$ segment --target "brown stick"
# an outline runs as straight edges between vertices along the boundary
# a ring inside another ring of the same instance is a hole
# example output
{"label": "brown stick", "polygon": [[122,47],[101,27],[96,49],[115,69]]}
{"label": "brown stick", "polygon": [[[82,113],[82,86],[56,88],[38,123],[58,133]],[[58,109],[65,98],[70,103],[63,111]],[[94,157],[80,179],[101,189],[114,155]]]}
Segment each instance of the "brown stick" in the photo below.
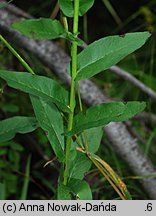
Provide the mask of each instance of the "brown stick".
{"label": "brown stick", "polygon": [[128,81],[138,88],[145,93],[150,97],[156,102],[156,92],[150,88],[140,81],[135,77],[126,71],[117,66],[112,66],[110,69],[112,72],[119,76]]}
{"label": "brown stick", "polygon": [[154,124],[152,125],[156,124],[156,115],[154,114],[143,112],[134,117],[136,119],[144,122],[147,123]]}

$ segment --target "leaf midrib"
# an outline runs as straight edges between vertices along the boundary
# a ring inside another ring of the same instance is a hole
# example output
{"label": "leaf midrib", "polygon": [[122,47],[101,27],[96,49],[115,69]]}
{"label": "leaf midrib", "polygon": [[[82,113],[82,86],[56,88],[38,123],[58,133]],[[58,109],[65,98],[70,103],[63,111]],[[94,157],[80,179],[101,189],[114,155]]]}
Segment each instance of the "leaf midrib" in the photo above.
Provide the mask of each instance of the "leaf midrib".
{"label": "leaf midrib", "polygon": [[[56,101],[59,100],[57,101],[61,103],[66,106],[68,105],[66,104],[64,104],[61,100],[60,102],[60,98],[55,99],[52,95],[49,95],[45,93],[47,92],[41,91],[33,86],[33,88],[30,84],[28,85],[27,85],[24,83],[20,81],[17,82],[27,88],[29,87],[30,90],[36,90],[36,91],[40,93],[40,92],[46,96],[47,97]],[[15,84],[17,84],[17,83],[13,78],[13,80],[9,78],[10,79],[6,78],[8,79],[6,80],[10,82],[7,83],[11,85],[11,83],[8,83],[11,82]],[[33,94],[33,91],[30,93],[34,95],[36,94]]]}
{"label": "leaf midrib", "polygon": [[[122,48],[117,49],[119,50],[112,51],[112,50],[103,57],[98,59],[99,60],[92,61],[92,63],[91,64],[87,64],[82,67],[81,68],[77,70],[77,77],[79,73],[80,75],[80,72],[84,70],[84,68],[85,68],[92,65],[92,64],[96,64],[94,63],[102,60],[102,59],[109,56],[110,54],[115,53],[121,51],[121,50],[126,48],[127,47],[130,47],[131,44],[135,44],[134,43],[132,40],[131,43],[128,44],[128,46],[127,45],[127,43],[124,47],[123,45]],[[142,45],[137,46],[139,47]],[[136,49],[138,49],[137,47]],[[130,52],[129,54],[131,54]]]}
{"label": "leaf midrib", "polygon": [[49,127],[51,126],[52,127],[58,141],[60,145],[62,150],[63,150],[60,139],[57,134],[54,128],[55,128],[53,124],[52,124],[50,120],[49,115],[47,115],[47,112],[45,111],[47,111],[45,107],[44,102],[43,102],[40,100],[41,103],[46,115],[47,121],[48,119],[49,124],[48,125],[45,121],[45,123],[43,123]]}

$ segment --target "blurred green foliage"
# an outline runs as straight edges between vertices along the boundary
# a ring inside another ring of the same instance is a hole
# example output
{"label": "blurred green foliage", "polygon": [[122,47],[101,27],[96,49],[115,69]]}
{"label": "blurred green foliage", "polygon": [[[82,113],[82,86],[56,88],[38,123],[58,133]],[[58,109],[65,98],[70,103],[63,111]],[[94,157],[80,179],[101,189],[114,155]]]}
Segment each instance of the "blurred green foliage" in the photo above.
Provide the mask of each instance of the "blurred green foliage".
{"label": "blurred green foliage", "polygon": [[[156,57],[155,41],[156,33],[156,1],[150,0],[137,1],[133,0],[109,1],[121,20],[120,26],[116,23],[112,15],[102,0],[96,0],[93,8],[88,13],[86,17],[80,19],[80,26],[81,38],[87,38],[89,43],[101,37],[114,34],[123,34],[127,32],[140,31],[148,30],[152,32],[152,36],[149,42],[137,52],[124,59],[119,65],[124,69],[130,72],[151,88],[156,91]],[[32,153],[32,158],[31,163],[28,195],[28,199],[51,199],[56,198],[55,196],[59,166],[53,154],[49,149],[51,149],[46,136],[39,128],[33,134],[26,136],[17,135],[12,142],[0,143],[0,190],[4,192],[0,194],[0,199],[20,199],[21,195],[20,192],[23,185],[27,159],[29,154]],[[116,99],[125,101],[132,100],[143,100],[147,101],[148,107],[147,112],[151,113],[155,113],[155,103],[147,96],[131,84],[107,70],[99,75],[95,76],[93,80],[108,96]],[[12,116],[14,113],[18,115],[33,114],[29,99],[25,94],[9,88],[4,81],[0,80],[0,120]],[[148,199],[141,186],[121,158],[112,149],[108,139],[104,136],[104,142],[99,151],[99,153],[123,178],[134,199]],[[156,166],[156,132],[155,125],[149,122],[148,124],[134,120],[132,123],[134,130],[143,138],[138,140],[139,145]],[[91,185],[94,199],[118,199],[115,192],[111,188],[104,178],[100,176],[93,165],[93,169],[87,173],[85,178]],[[27,12],[36,17],[50,17],[56,5],[57,0],[36,0],[35,3],[30,0],[17,0],[13,2]],[[16,70],[23,70],[22,66],[18,62],[6,48],[0,42],[0,68]],[[23,50],[18,50],[24,55],[26,59],[39,74],[47,74],[52,77],[54,76],[51,71],[43,66],[36,58]],[[67,50],[64,43],[57,42]],[[43,168],[47,161],[54,160]],[[61,18],[58,12],[57,18]]]}

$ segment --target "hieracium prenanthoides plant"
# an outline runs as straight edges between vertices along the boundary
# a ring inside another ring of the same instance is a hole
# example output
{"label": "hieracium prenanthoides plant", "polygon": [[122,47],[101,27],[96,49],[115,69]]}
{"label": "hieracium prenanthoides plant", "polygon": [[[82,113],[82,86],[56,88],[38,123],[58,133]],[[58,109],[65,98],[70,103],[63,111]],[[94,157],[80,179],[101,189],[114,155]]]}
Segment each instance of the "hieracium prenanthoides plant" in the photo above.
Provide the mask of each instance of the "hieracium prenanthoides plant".
{"label": "hieracium prenanthoides plant", "polygon": [[[52,79],[44,76],[37,75],[37,71],[34,72],[24,60],[17,53],[5,39],[1,34],[0,39],[21,62],[27,71],[25,72],[19,72],[0,70],[0,77],[5,80],[10,87],[20,90],[29,94],[35,116],[36,117],[17,116],[0,121],[0,142],[5,142],[13,139],[16,133],[25,133],[33,131],[39,127],[45,131],[52,148],[55,153],[57,158],[61,165],[60,174],[58,180],[57,199],[92,199],[92,194],[90,186],[84,179],[84,174],[89,171],[93,163],[99,171],[110,184],[120,197],[122,199],[132,199],[125,184],[114,170],[108,165],[104,159],[95,154],[99,148],[103,133],[102,128],[111,122],[116,122],[125,121],[144,110],[146,103],[136,101],[126,103],[118,102],[104,103],[93,106],[84,111],[79,88],[79,81],[90,78],[102,71],[106,70],[129,54],[141,47],[147,40],[150,36],[150,32],[143,32],[127,33],[122,37],[118,35],[105,37],[94,42],[89,45],[78,54],[78,46],[82,46],[84,42],[78,37],[79,33],[79,16],[82,16],[93,6],[94,0],[59,0],[60,9],[62,14],[62,22],[48,18],[32,19],[20,21],[13,23],[12,27],[20,32],[24,35],[36,39],[52,39],[65,38],[71,46],[71,61],[68,70],[71,80],[71,84],[69,92],[58,83]],[[71,33],[68,29],[68,22],[69,16],[73,23],[73,28]],[[80,111],[75,113],[75,108]],[[79,100],[75,100],[77,96]]]}

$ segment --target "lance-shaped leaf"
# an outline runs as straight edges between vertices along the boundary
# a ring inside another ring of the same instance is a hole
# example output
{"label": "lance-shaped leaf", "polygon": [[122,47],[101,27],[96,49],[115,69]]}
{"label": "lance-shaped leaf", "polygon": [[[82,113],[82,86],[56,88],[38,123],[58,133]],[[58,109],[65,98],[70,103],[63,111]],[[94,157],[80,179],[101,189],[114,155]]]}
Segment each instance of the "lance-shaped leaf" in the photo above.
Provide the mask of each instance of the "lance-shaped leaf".
{"label": "lance-shaped leaf", "polygon": [[18,116],[10,118],[0,121],[0,140],[1,142],[5,142],[10,140],[14,137],[16,133],[21,133],[23,134],[31,132],[35,130],[38,126],[38,121],[37,123],[36,118],[31,117]]}
{"label": "lance-shaped leaf", "polygon": [[[64,14],[68,17],[73,17],[74,13],[74,0],[59,0],[60,7]],[[79,0],[79,16],[83,16],[93,5],[94,4],[94,0]]]}
{"label": "lance-shaped leaf", "polygon": [[36,96],[38,96],[45,99],[50,101],[56,104],[61,110],[66,112],[70,112],[70,109],[68,105],[68,92],[63,88],[55,81],[49,78],[43,76],[33,75],[29,73],[23,72],[14,72],[10,71],[0,70],[0,77],[7,81],[8,85],[16,89],[18,89]]}
{"label": "lance-shaped leaf", "polygon": [[51,39],[64,38],[71,41],[77,41],[78,45],[82,45],[83,43],[83,41],[74,36],[71,32],[67,32],[58,20],[53,20],[49,18],[41,18],[37,19],[32,19],[17,21],[12,24],[12,27],[20,32],[24,35],[34,39]]}
{"label": "lance-shaped leaf", "polygon": [[35,114],[40,126],[45,132],[54,151],[56,155],[60,161],[63,161],[64,157],[64,139],[63,135],[64,131],[63,124],[63,120],[60,113],[54,104],[49,104],[45,101],[40,98],[36,97],[31,95],[32,96],[30,96],[33,107]]}
{"label": "lance-shaped leaf", "polygon": [[133,52],[142,46],[150,36],[150,32],[138,32],[136,33],[129,33],[124,35],[126,36],[112,36],[106,37],[94,42],[81,52],[78,56],[77,69],[77,73],[76,80],[80,80],[89,78],[100,72],[109,68],[113,65],[117,63],[129,54]]}
{"label": "lance-shaped leaf", "polygon": [[125,121],[134,116],[140,112],[143,111],[146,105],[145,102],[129,102],[126,104],[125,104],[121,102],[114,102],[110,103],[106,103],[97,105],[90,108],[85,112],[87,113],[81,113],[75,116],[74,121],[73,128],[71,132],[69,132],[69,135],[72,135],[81,132],[86,129],[100,126],[105,125],[111,122],[114,122]]}
{"label": "lance-shaped leaf", "polygon": [[41,18],[37,19],[23,20],[15,22],[12,25],[12,27],[19,31],[23,34],[32,38],[43,39],[54,39],[65,36],[67,34],[65,30],[59,21],[46,18]]}

